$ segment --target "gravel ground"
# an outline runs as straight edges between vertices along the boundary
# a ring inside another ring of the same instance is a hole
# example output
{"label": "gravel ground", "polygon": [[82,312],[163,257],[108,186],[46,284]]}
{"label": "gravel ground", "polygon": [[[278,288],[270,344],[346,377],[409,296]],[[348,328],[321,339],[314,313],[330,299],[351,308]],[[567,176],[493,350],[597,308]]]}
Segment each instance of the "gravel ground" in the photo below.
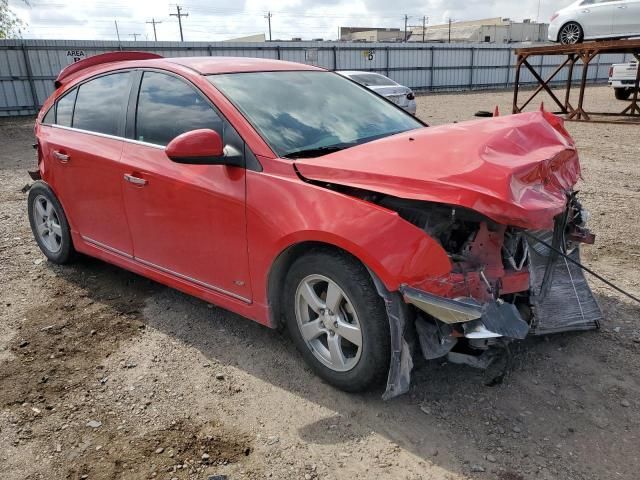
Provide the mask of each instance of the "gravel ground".
{"label": "gravel ground", "polygon": [[[385,404],[379,394],[347,395],[322,383],[306,368],[287,337],[208,304],[96,260],[84,258],[69,267],[50,265],[33,242],[26,215],[26,195],[20,190],[29,180],[24,170],[33,163],[32,119],[0,121],[0,140],[4,150],[0,159],[0,264],[1,294],[0,325],[0,462],[4,479],[150,479],[205,479],[212,475],[227,475],[229,479],[332,479],[353,478],[444,479],[637,479],[640,466],[640,307],[598,283],[591,283],[607,318],[601,331],[558,335],[527,340],[514,347],[514,363],[502,385],[484,387],[481,372],[440,361],[419,365],[410,393]],[[567,124],[581,151],[584,181],[579,185],[584,203],[592,212],[591,226],[597,235],[597,245],[586,249],[585,263],[630,291],[640,294],[640,228],[636,217],[640,208],[640,150],[637,126]],[[419,96],[418,116],[433,124],[467,120],[478,110],[510,111],[511,95],[507,91]],[[589,107],[619,108],[610,89],[597,86],[589,90]]]}

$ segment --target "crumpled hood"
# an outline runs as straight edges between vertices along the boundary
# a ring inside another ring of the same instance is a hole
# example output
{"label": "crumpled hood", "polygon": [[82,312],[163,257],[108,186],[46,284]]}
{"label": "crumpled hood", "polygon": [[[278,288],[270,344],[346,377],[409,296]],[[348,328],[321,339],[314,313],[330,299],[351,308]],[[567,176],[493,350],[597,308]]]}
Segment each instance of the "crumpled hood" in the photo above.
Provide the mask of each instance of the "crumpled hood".
{"label": "crumpled hood", "polygon": [[554,217],[565,209],[567,191],[571,190],[580,175],[580,167],[574,142],[566,131],[560,118],[548,112],[533,112],[421,129],[403,133],[317,158],[296,160],[295,165],[301,175],[307,179],[348,186],[404,198],[448,204],[472,209],[499,223],[531,229],[552,229]]}

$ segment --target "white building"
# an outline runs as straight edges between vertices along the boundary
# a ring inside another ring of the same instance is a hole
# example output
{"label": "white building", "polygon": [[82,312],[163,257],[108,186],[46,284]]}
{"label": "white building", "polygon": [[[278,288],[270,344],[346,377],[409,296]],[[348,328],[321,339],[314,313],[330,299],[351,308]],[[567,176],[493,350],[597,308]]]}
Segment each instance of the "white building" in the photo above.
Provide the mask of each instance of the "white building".
{"label": "white building", "polygon": [[496,18],[478,20],[427,26],[425,30],[420,26],[411,27],[411,35],[408,41],[415,42],[452,42],[497,43],[530,42],[535,43],[547,41],[548,24],[531,22],[529,19],[522,22],[515,22],[508,19]]}

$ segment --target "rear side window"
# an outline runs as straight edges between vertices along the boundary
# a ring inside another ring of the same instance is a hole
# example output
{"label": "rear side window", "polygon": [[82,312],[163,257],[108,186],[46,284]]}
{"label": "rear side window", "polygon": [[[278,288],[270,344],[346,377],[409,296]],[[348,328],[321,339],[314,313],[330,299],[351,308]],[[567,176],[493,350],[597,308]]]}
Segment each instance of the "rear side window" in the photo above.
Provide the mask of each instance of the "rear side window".
{"label": "rear side window", "polygon": [[130,89],[131,72],[125,72],[106,75],[82,84],[79,88],[73,118],[72,126],[83,130],[112,135],[120,135],[120,127],[123,120]]}
{"label": "rear side window", "polygon": [[56,106],[56,118],[55,123],[59,125],[70,127],[72,122],[73,111],[77,93],[77,89],[74,89],[58,100]]}
{"label": "rear side window", "polygon": [[135,138],[140,141],[165,146],[175,137],[190,130],[206,128],[212,129],[223,135],[222,120],[204,97],[188,84],[181,80],[172,76],[155,72],[144,72],[139,92],[136,116]]}

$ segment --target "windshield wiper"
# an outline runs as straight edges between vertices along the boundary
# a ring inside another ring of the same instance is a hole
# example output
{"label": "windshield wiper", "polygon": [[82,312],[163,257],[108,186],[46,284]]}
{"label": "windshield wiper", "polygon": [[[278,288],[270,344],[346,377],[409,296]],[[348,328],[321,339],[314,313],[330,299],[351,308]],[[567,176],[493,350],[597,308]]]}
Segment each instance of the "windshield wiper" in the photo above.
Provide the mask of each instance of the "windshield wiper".
{"label": "windshield wiper", "polygon": [[293,151],[282,156],[285,158],[290,158],[294,159],[299,158],[309,158],[318,157],[339,151],[343,150],[357,144],[353,143],[349,143],[347,144],[341,144],[319,147],[304,149]]}

